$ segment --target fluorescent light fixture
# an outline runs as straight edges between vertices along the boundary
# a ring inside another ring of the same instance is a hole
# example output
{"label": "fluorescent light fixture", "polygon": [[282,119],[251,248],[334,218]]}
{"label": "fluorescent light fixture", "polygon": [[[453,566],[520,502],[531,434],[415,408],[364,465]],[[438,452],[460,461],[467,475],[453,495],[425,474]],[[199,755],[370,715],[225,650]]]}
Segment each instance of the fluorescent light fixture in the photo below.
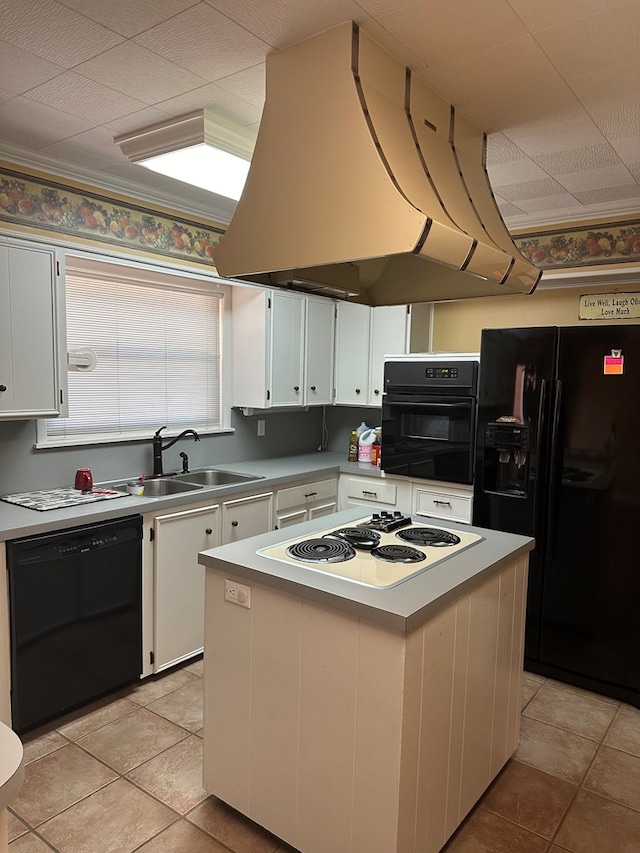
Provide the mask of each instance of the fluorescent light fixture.
{"label": "fluorescent light fixture", "polygon": [[203,109],[135,132],[115,137],[114,141],[132,162],[173,178],[203,188],[216,194],[236,200],[240,198],[249,167],[254,143],[250,133],[244,128],[232,124]]}

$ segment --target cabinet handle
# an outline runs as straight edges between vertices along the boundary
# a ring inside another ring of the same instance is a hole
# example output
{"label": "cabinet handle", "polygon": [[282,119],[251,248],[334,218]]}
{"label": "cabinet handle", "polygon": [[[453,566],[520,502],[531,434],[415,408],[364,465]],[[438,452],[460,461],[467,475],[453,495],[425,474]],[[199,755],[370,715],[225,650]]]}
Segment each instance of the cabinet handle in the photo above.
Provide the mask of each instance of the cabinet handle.
{"label": "cabinet handle", "polygon": [[357,388],[356,387],[355,392],[356,394],[360,394],[361,393],[361,389]]}
{"label": "cabinet handle", "polygon": [[297,386],[294,386],[294,390],[297,394],[299,391],[299,386],[295,385]]}
{"label": "cabinet handle", "polygon": [[433,501],[434,504],[439,505],[451,507],[451,502],[449,501],[443,501],[435,499]]}
{"label": "cabinet handle", "polygon": [[379,395],[380,392],[379,389],[374,389],[374,395]]}
{"label": "cabinet handle", "polygon": [[238,521],[236,520],[232,520],[231,522],[231,526],[236,527],[238,526]]}
{"label": "cabinet handle", "polygon": [[317,391],[316,390],[316,386],[314,385],[312,386],[311,386],[310,390],[313,392]]}
{"label": "cabinet handle", "polygon": [[305,493],[305,498],[307,498],[318,495],[317,494],[317,492],[313,492],[309,493]]}
{"label": "cabinet handle", "polygon": [[3,384],[1,385],[0,386],[0,392],[4,392],[7,390],[7,386]]}
{"label": "cabinet handle", "polygon": [[208,535],[212,534],[212,528],[206,528],[205,533]]}
{"label": "cabinet handle", "polygon": [[377,497],[377,492],[372,491],[362,490],[362,495],[365,496]]}

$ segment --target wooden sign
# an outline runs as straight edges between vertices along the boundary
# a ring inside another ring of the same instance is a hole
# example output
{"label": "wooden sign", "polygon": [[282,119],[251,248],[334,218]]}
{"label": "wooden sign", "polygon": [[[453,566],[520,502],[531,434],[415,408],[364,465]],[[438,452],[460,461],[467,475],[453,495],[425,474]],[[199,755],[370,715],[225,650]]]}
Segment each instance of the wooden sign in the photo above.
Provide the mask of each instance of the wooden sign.
{"label": "wooden sign", "polygon": [[605,320],[612,321],[624,319],[635,319],[640,318],[640,292],[633,293],[609,293],[581,295],[579,303],[579,320]]}

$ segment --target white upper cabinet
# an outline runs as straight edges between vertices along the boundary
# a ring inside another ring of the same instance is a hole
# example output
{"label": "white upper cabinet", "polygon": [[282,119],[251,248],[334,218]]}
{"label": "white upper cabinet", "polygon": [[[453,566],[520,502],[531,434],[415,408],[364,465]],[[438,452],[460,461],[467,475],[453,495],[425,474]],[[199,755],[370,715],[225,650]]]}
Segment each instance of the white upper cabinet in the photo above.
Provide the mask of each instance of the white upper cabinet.
{"label": "white upper cabinet", "polygon": [[232,304],[233,338],[233,394],[232,405],[247,408],[298,407],[331,403],[334,315],[333,302],[296,293],[276,291],[256,287],[244,288],[234,288]]}
{"label": "white upper cabinet", "polygon": [[384,355],[406,353],[409,327],[409,313],[406,305],[372,307],[344,302],[338,302],[336,328],[335,403],[345,405],[380,406],[382,401]]}
{"label": "white upper cabinet", "polygon": [[64,285],[58,259],[54,250],[30,244],[20,244],[0,237],[0,419],[25,419],[66,415],[67,397],[66,346],[64,314]]}

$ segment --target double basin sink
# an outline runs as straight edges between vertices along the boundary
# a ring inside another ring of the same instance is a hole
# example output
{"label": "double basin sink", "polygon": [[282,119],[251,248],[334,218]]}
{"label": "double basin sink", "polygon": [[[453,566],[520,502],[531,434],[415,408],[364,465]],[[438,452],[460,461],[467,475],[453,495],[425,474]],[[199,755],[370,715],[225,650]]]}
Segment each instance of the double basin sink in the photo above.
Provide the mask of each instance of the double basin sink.
{"label": "double basin sink", "polygon": [[262,479],[262,475],[242,474],[214,469],[204,469],[186,473],[146,479],[144,483],[144,497],[158,497],[198,490],[205,487],[219,487]]}

